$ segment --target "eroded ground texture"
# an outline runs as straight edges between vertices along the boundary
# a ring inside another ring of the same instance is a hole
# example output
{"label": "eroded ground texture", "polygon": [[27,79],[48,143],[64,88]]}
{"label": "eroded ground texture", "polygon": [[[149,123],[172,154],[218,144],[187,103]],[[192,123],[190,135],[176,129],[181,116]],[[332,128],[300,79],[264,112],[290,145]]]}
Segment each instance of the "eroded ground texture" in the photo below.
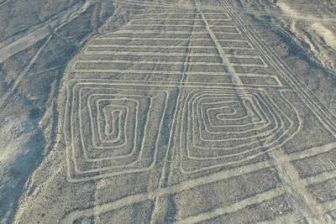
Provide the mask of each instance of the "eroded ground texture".
{"label": "eroded ground texture", "polygon": [[0,223],[152,223],[228,223],[284,223],[313,224],[336,223],[336,5],[334,0],[160,0],[156,1],[128,0],[1,0],[0,6]]}

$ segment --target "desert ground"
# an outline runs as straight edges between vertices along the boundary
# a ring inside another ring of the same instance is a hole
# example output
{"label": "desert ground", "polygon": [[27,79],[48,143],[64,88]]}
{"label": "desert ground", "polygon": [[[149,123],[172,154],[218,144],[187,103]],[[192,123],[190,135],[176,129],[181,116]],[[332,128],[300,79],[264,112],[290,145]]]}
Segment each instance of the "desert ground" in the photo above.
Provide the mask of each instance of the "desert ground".
{"label": "desert ground", "polygon": [[336,2],[332,0],[255,0],[87,0],[83,1],[65,0],[56,1],[48,0],[0,0],[0,223],[130,223],[159,224],[163,223],[288,224],[336,224]]}

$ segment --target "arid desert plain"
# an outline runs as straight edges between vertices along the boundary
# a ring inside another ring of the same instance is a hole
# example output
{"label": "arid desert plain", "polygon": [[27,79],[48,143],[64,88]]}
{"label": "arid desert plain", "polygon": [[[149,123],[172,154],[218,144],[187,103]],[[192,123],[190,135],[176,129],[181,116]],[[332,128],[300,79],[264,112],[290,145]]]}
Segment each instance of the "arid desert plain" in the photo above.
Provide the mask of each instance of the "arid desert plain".
{"label": "arid desert plain", "polygon": [[163,224],[167,223],[186,224],[198,223],[215,224],[336,224],[336,1],[332,0],[26,0],[0,0],[0,223],[35,224],[71,223],[78,224]]}

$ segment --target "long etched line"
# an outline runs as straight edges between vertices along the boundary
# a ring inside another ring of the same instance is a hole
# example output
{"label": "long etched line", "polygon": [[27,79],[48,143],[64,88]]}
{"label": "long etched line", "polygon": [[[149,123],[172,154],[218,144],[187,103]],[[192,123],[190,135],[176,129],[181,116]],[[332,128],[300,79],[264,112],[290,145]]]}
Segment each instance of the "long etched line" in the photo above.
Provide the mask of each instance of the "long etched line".
{"label": "long etched line", "polygon": [[[155,51],[151,52],[144,52],[124,51],[117,51],[113,50],[109,51],[103,50],[105,51],[94,51],[86,50],[85,53],[87,55],[105,55],[103,54],[110,55],[114,55],[119,56],[117,55],[137,56],[184,56],[184,53],[168,52],[159,52]],[[241,59],[260,59],[260,56],[250,55],[243,55],[231,54],[227,54],[226,53],[227,57],[231,57]],[[212,53],[192,53],[191,51],[190,55],[193,57],[218,57],[218,54]]]}
{"label": "long etched line", "polygon": [[158,189],[152,192],[133,195],[124,197],[115,201],[98,205],[93,207],[81,210],[76,210],[66,215],[60,223],[71,223],[76,219],[82,217],[89,217],[94,215],[98,215],[106,212],[124,207],[138,202],[142,202],[147,200],[151,200],[157,197],[160,197],[164,195],[177,193],[194,188],[199,186],[204,185],[234,177],[242,176],[241,175],[258,171],[269,167],[270,163],[265,162],[258,163],[219,172],[191,180],[187,180],[176,185]]}
{"label": "long etched line", "polygon": [[[302,201],[305,204],[301,204],[303,207],[303,212],[310,218],[312,222],[317,223],[328,223],[328,219],[326,218],[322,207],[317,203],[315,199],[307,190],[301,180],[296,170],[290,162],[290,158],[281,151],[276,151],[271,154],[275,160],[279,165],[279,172],[282,176],[281,178],[287,183],[289,187],[288,189],[293,192],[297,199]],[[223,8],[228,10],[228,12],[232,17],[236,16],[238,21],[239,19],[241,23],[245,22],[238,16],[230,12],[231,6],[221,0],[218,1],[223,4]],[[251,33],[250,29],[249,31],[245,31],[249,34]],[[293,85],[295,90],[297,86]],[[279,69],[280,73],[283,70]],[[255,41],[257,39],[251,38]]]}
{"label": "long etched line", "polygon": [[[179,106],[182,88],[183,88],[183,83],[185,82],[186,78],[186,72],[188,71],[190,58],[191,46],[192,37],[194,29],[194,26],[193,26],[191,31],[189,35],[189,39],[186,50],[186,56],[183,64],[183,68],[181,76],[180,83],[182,87],[178,86],[177,93],[175,109],[174,114],[172,121],[172,127],[176,127],[176,122],[179,110]],[[172,142],[173,136],[173,128],[171,128],[168,145],[166,151],[166,153],[164,159],[162,168],[159,179],[157,191],[164,187],[165,179],[166,181],[166,176],[169,175],[169,169],[170,163],[167,161],[169,161],[170,151],[172,147],[173,141]],[[151,224],[155,224],[159,218],[160,210],[160,197],[155,197],[154,207],[152,211],[150,222]],[[194,18],[197,17],[195,13]],[[195,21],[192,24],[195,25]]]}
{"label": "long etched line", "polygon": [[[89,48],[99,48],[104,47],[109,48],[107,47],[114,48],[137,48],[144,49],[142,48],[149,49],[147,48],[154,49],[183,49],[186,47],[184,46],[178,45],[174,45],[172,46],[167,43],[167,45],[154,45],[156,44],[150,45],[144,45],[140,43],[137,45],[132,45],[112,44],[93,44],[89,45]],[[222,49],[242,49],[251,50],[254,48],[248,47],[242,47],[228,46],[230,47],[221,46]],[[212,46],[196,45],[192,45],[193,49],[216,49]]]}
{"label": "long etched line", "polygon": [[177,5],[167,3],[163,3],[159,5],[155,3],[152,1],[145,0],[139,1],[123,0],[116,0],[115,2],[119,4],[122,3],[133,3],[148,4],[151,6],[157,7],[162,5],[167,6],[175,6]]}
{"label": "long etched line", "polygon": [[76,18],[83,12],[85,12],[95,1],[89,0],[84,3],[79,2],[58,14],[52,17],[43,23],[33,27],[31,32],[18,39],[13,42],[9,43],[3,42],[0,43],[0,63],[4,61],[11,56],[33,45],[39,41],[44,39],[51,35],[50,31],[54,30],[54,31],[74,20]]}
{"label": "long etched line", "polygon": [[[161,30],[141,30],[143,31],[135,30],[119,30],[114,32],[115,34],[126,33],[135,35],[138,34],[161,34],[163,33],[159,31]],[[188,35],[188,32],[182,31],[164,31],[164,34],[183,34]],[[206,34],[207,32],[194,31],[194,34]]]}
{"label": "long etched line", "polygon": [[[136,60],[112,60],[114,59],[109,60],[105,59],[97,60],[86,59],[82,59],[77,61],[77,65],[79,63],[87,63],[106,64],[115,64],[113,63],[120,64],[147,64],[166,65],[180,65],[184,63],[180,61],[164,61],[160,60],[154,61],[150,61],[142,60],[144,61]],[[217,62],[191,62],[188,64],[192,65],[217,66],[215,65],[221,66],[224,64]],[[237,63],[233,63],[231,62],[232,65],[246,67],[260,67],[265,68],[266,66],[262,64],[249,64]]]}
{"label": "long etched line", "polygon": [[[166,84],[162,84],[162,81],[147,81],[143,84],[138,81],[140,80],[127,80],[127,84],[123,81],[117,80],[112,81],[121,85],[139,87],[139,86],[148,87],[150,86],[155,87],[170,87],[174,88],[178,87],[199,88],[204,88],[204,83],[203,81],[203,85],[189,85],[189,82],[182,82],[184,83],[173,81],[169,82]],[[214,89],[218,90],[223,89],[231,89],[229,90],[236,89],[240,89],[240,91],[243,91],[247,89],[255,89],[257,88],[253,85],[251,86],[243,84],[244,85],[235,85],[231,83],[231,86],[226,86],[222,84],[221,84],[217,86],[207,86],[207,89]],[[89,79],[90,81],[105,81],[105,83],[103,82],[102,83],[107,85],[105,80]],[[85,82],[89,80],[87,80],[83,79],[82,81],[86,83],[90,83],[91,82]],[[92,84],[98,84],[96,83],[91,83]],[[281,85],[279,88],[282,89]],[[267,85],[264,86],[267,87]],[[177,73],[180,74],[182,73]],[[259,86],[261,85],[256,85]],[[275,85],[274,88],[276,87]]]}
{"label": "long etched line", "polygon": [[[179,38],[173,37],[169,38],[161,37],[154,37],[156,38],[150,37],[98,37],[100,38],[95,38],[95,40],[123,40],[127,41],[127,40],[131,41],[138,40],[143,40],[160,41],[162,40],[167,41],[188,41],[188,38]],[[210,40],[207,38],[196,38],[194,40],[199,41],[203,41]]]}
{"label": "long etched line", "polygon": [[[159,18],[163,18],[163,16],[179,16],[193,15],[195,14],[191,12],[187,12],[181,13],[174,12],[172,13],[168,13],[170,14],[164,13],[148,13],[144,16],[148,16],[149,18],[153,18],[153,16],[158,16]],[[204,13],[209,16],[212,15],[218,15],[223,16],[223,13],[217,12],[219,13],[206,13],[208,12]],[[133,17],[131,18],[134,19],[132,18],[136,19],[140,19],[145,17],[135,16]],[[225,18],[230,19],[232,18],[225,17]],[[196,14],[197,16],[197,13]]]}
{"label": "long etched line", "polygon": [[308,177],[303,180],[305,186],[307,186],[313,184],[319,183],[330,180],[331,179],[336,178],[336,170],[331,170],[333,171],[327,171],[322,173],[315,176]]}
{"label": "long etched line", "polygon": [[[119,60],[78,60],[77,63],[92,63],[111,64],[115,63],[124,64],[130,63],[135,64],[148,64],[167,65],[182,65],[183,63],[184,62],[177,61],[173,62],[175,61],[145,61]],[[191,62],[188,64],[195,65],[222,65],[221,63],[215,62]]]}
{"label": "long etched line", "polygon": [[[141,40],[146,41],[150,40],[151,41],[188,41],[188,39],[186,38],[181,38],[173,37],[169,38],[163,37],[131,37],[133,36],[127,37],[117,37],[114,36],[110,37],[103,37],[95,38],[95,40],[116,40],[133,41],[137,41]],[[245,43],[249,43],[245,40],[241,39],[231,39],[228,38],[224,39],[218,39],[218,41],[223,42],[230,42]],[[208,38],[194,38],[193,41],[207,41],[210,39]],[[91,46],[96,44],[92,44],[88,46]]]}
{"label": "long etched line", "polygon": [[226,207],[221,207],[213,210],[209,212],[201,213],[197,215],[193,216],[191,216],[183,220],[179,220],[174,223],[179,224],[190,224],[202,222],[215,218],[220,216],[238,211],[254,204],[261,203],[268,200],[281,195],[285,193],[285,191],[283,188],[279,187],[279,188],[258,194],[252,197],[243,200]]}
{"label": "long etched line", "polygon": [[38,50],[31,60],[30,61],[28,65],[20,72],[12,85],[5,93],[0,99],[0,108],[2,108],[6,103],[6,102],[11,95],[17,88],[19,84],[20,84],[24,77],[28,72],[32,66],[36,61],[49,42],[53,36],[54,35],[50,35],[40,48]]}
{"label": "long etched line", "polygon": [[[191,6],[187,5],[184,4],[184,5],[179,4],[179,5],[164,3],[156,4],[152,2],[148,1],[137,1],[139,2],[133,1],[117,1],[118,4],[125,5],[141,6],[145,6],[150,7],[156,9],[154,8],[165,9],[183,9],[188,10],[192,9]],[[138,10],[136,11],[140,11],[142,10]],[[142,9],[145,10],[147,9]]]}
{"label": "long etched line", "polygon": [[[183,56],[186,54],[182,53],[178,53],[172,52],[171,53],[167,52],[155,52],[157,51],[149,52],[143,52],[123,51],[115,51],[111,50],[113,51],[85,51],[85,54],[88,55],[105,55],[103,54],[109,55],[111,54],[117,56],[123,55],[130,56]],[[218,57],[218,55],[213,53],[191,53],[192,56],[199,57]],[[237,57],[236,55],[231,55],[232,57],[241,58],[249,58],[249,55],[242,55]],[[258,56],[253,56],[250,58],[258,58]]]}
{"label": "long etched line", "polygon": [[[142,70],[138,69],[136,70],[132,70],[112,69],[78,69],[78,68],[74,70],[74,72],[78,72],[89,73],[87,72],[94,73],[109,73],[138,74],[149,74],[147,73],[166,75],[173,75],[180,74],[179,70],[174,71],[160,70],[154,70],[156,71],[144,69]],[[192,71],[188,71],[187,74],[190,75],[207,75],[216,76],[231,75],[230,73],[226,72],[204,72]],[[256,77],[264,78],[267,77],[277,77],[274,75],[264,75],[249,73],[236,73],[237,76]]]}
{"label": "long etched line", "polygon": [[212,40],[215,45],[218,52],[222,60],[222,63],[227,66],[227,68],[230,74],[231,74],[232,80],[234,84],[242,85],[242,82],[239,77],[235,75],[235,71],[233,67],[230,64],[229,60],[226,56],[225,51],[224,53],[223,49],[216,36],[209,26],[209,25],[203,13],[200,8],[200,4],[199,0],[195,0],[195,3],[199,13],[205,25],[205,27]]}
{"label": "long etched line", "polygon": [[[169,27],[193,27],[192,25],[188,24],[156,24],[135,24],[131,23],[126,27],[142,27],[159,26],[160,28]],[[235,28],[235,26],[233,25],[226,25],[222,24],[220,25],[216,25],[216,27],[220,27]],[[201,25],[195,25],[194,28],[203,28],[203,26]]]}
{"label": "long etched line", "polygon": [[278,150],[271,153],[272,157],[278,166],[277,168],[279,172],[278,173],[285,185],[287,190],[292,193],[292,194],[296,199],[302,207],[301,209],[305,216],[308,217],[311,222],[317,224],[324,223],[328,223],[328,219],[325,217],[323,208],[321,206],[310,193],[306,188],[293,164],[290,163],[290,158],[282,151]]}
{"label": "long etched line", "polygon": [[328,152],[332,150],[336,149],[336,142],[334,142],[321,146],[314,147],[303,151],[297,152],[292,153],[287,156],[289,156],[291,161],[303,159],[309,157],[311,157]]}
{"label": "long etched line", "polygon": [[[148,18],[138,18],[136,19],[132,18],[133,23],[135,21],[153,21],[157,22],[158,21],[157,18],[161,18],[162,20],[162,17],[157,17],[155,18],[152,17]],[[189,21],[193,21],[192,19],[186,18],[163,18],[165,22],[166,21],[181,21],[185,22]],[[215,21],[219,22],[224,21],[232,21],[229,19],[209,19],[207,20],[212,22]],[[199,18],[195,18],[195,21],[201,21],[203,20]]]}
{"label": "long etched line", "polygon": [[[104,44],[100,45],[94,44],[92,44],[88,46],[91,47],[103,47],[128,48],[140,48],[140,49],[144,48],[148,48],[161,49],[159,48],[168,49],[185,49],[186,47],[187,46],[175,45],[174,46],[168,45],[140,45],[142,44],[136,45],[129,45],[111,44]],[[194,48],[199,49],[213,49],[214,47],[205,46],[201,45],[197,46],[193,46],[193,50]]]}
{"label": "long etched line", "polygon": [[[301,83],[293,74],[291,70],[276,54],[264,41],[262,37],[256,32],[253,32],[253,27],[253,25],[245,26],[246,33],[249,37],[250,40],[254,42],[254,43],[266,58],[270,59],[269,60],[278,71],[289,84],[292,88],[300,93],[299,96],[314,112],[317,118],[321,121],[325,128],[329,130],[334,136],[336,136],[336,132],[335,115],[327,109],[325,105],[318,101],[318,97],[308,88]],[[242,17],[234,14],[238,22],[242,24],[250,22],[242,19]],[[233,14],[231,6],[221,1],[222,5],[227,5],[223,8],[227,9],[230,14]],[[254,33],[254,37],[251,33]],[[316,99],[311,98],[315,97]]]}

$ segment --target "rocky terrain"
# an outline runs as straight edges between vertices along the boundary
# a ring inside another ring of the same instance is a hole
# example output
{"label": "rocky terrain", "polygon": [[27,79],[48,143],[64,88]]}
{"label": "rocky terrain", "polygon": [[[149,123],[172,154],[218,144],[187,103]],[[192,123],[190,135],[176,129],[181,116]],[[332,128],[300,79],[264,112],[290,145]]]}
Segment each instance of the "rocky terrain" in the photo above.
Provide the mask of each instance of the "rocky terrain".
{"label": "rocky terrain", "polygon": [[159,0],[155,1],[117,0],[83,0],[35,1],[1,0],[0,5],[0,185],[0,223],[317,223],[336,223],[336,18],[336,3],[332,0],[255,0]]}

